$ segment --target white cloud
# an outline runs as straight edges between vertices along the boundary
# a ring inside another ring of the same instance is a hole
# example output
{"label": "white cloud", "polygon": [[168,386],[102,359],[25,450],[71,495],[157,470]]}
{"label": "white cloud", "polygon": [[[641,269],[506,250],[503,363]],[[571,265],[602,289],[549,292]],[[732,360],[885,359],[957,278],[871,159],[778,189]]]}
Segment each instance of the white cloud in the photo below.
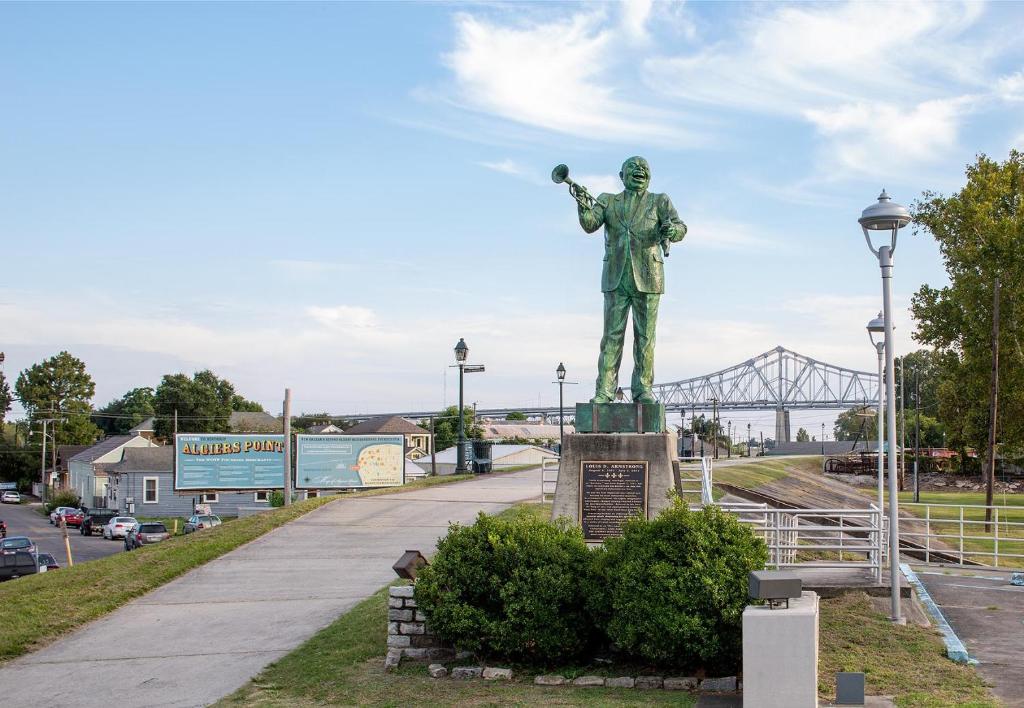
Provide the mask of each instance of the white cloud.
{"label": "white cloud", "polygon": [[371,310],[364,307],[344,305],[338,305],[329,307],[317,306],[309,306],[306,310],[307,315],[320,325],[334,329],[360,328],[372,328],[377,326],[377,315]]}
{"label": "white cloud", "polygon": [[569,175],[574,181],[583,186],[595,197],[602,193],[616,194],[623,191],[624,187],[620,178],[616,175],[603,175],[590,174],[581,176]]}
{"label": "white cloud", "polygon": [[484,161],[477,163],[486,168],[501,173],[517,176],[521,176],[526,173],[523,167],[511,159],[506,159],[498,162],[490,162]]}
{"label": "white cloud", "polygon": [[[456,16],[456,47],[443,58],[454,74],[458,98],[467,107],[519,123],[586,139],[619,142],[640,141],[678,145],[694,144],[697,138],[680,127],[678,117],[645,104],[623,98],[627,91],[614,70],[621,55],[615,48],[622,30],[608,24],[603,11],[578,13],[559,20],[541,22],[527,21],[514,26],[502,25],[463,12]],[[630,33],[642,29],[646,16],[642,4],[626,11]]]}
{"label": "white cloud", "polygon": [[685,218],[688,228],[688,232],[684,240],[685,245],[701,249],[737,252],[743,251],[748,252],[753,251],[760,252],[785,248],[783,241],[750,224],[727,220],[698,216]]}
{"label": "white cloud", "polygon": [[1024,101],[1024,71],[1019,71],[1013,74],[1000,77],[996,82],[995,87],[997,95],[1005,101],[1016,102]]}
{"label": "white cloud", "polygon": [[644,42],[649,39],[647,24],[650,17],[653,4],[653,0],[626,0],[622,4],[622,24],[627,36],[636,41]]}

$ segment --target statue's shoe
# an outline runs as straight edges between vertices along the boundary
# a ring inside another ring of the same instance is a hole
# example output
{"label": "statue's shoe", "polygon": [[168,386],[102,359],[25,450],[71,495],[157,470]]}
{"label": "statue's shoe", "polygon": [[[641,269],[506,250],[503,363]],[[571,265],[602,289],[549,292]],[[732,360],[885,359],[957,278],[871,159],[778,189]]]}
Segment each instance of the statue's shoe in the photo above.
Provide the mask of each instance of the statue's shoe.
{"label": "statue's shoe", "polygon": [[636,403],[653,404],[658,402],[654,396],[650,392],[646,392],[634,397],[633,401]]}
{"label": "statue's shoe", "polygon": [[613,401],[613,397],[609,395],[603,394],[596,394],[590,401],[591,404],[609,403]]}

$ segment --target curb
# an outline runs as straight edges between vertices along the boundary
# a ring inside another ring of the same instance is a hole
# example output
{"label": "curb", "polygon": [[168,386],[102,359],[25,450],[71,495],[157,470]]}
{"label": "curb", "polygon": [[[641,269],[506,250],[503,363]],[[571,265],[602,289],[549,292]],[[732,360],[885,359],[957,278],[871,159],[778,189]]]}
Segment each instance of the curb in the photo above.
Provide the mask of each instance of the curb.
{"label": "curb", "polygon": [[900,568],[905,577],[914,588],[928,612],[936,622],[943,635],[948,658],[957,663],[972,665],[977,665],[979,661],[970,657],[966,648],[962,641],[957,635],[914,571],[906,563],[901,563]]}

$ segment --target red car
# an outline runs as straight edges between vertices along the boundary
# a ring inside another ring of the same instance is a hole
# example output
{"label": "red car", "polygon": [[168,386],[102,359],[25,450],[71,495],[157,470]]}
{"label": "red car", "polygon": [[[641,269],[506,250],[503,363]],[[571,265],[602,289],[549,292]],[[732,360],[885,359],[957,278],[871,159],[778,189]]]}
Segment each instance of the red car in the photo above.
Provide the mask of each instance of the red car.
{"label": "red car", "polygon": [[71,527],[79,528],[83,522],[85,514],[79,509],[67,509],[62,515],[66,526]]}

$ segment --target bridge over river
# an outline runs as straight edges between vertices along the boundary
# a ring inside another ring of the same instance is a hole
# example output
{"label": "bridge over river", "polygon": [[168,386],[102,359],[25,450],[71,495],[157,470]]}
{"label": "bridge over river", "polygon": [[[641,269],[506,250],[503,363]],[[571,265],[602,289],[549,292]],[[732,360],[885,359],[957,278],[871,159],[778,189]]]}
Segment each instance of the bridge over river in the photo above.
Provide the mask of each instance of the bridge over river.
{"label": "bridge over river", "polygon": [[[655,384],[652,393],[670,411],[751,410],[776,410],[776,441],[791,441],[789,413],[793,409],[846,409],[860,405],[869,405],[877,401],[879,382],[877,373],[854,370],[820,361],[779,346],[743,362],[715,372],[687,379]],[[477,409],[478,416],[501,418],[514,411],[533,416],[558,419],[558,407],[520,407],[515,408]],[[413,419],[433,416],[437,411],[410,411],[392,414]],[[362,420],[380,415],[357,414],[343,417],[356,420]],[[626,401],[630,392],[625,388]]]}

